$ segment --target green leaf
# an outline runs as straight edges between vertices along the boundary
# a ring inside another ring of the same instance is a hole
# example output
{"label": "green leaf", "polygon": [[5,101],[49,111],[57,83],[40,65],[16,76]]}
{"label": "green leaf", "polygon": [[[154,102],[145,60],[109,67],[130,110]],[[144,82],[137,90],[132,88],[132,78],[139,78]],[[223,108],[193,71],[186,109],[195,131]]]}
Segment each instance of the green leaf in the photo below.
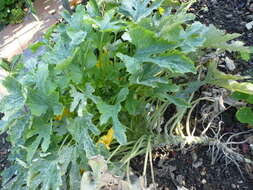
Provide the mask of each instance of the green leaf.
{"label": "green leaf", "polygon": [[223,31],[218,29],[213,25],[210,25],[205,35],[206,40],[204,44],[204,47],[211,48],[218,48],[223,50],[234,51],[244,52],[248,52],[250,51],[248,47],[244,46],[244,43],[239,41],[231,42],[233,43],[228,43],[229,41],[239,37],[242,34],[233,33],[235,34],[227,34]]}
{"label": "green leaf", "polygon": [[100,16],[101,16],[99,8],[96,0],[90,0],[88,3],[87,10],[89,13],[91,17]]}
{"label": "green leaf", "polygon": [[130,57],[126,55],[119,53],[118,52],[117,57],[118,57],[125,63],[127,70],[129,73],[133,74],[141,70],[142,68],[141,63],[142,65],[141,61],[140,61],[137,59],[133,57]]}
{"label": "green leaf", "polygon": [[86,88],[85,91],[81,92],[78,92],[73,85],[71,88],[71,97],[73,97],[73,101],[71,102],[70,111],[71,112],[72,112],[77,108],[78,108],[77,113],[79,114],[77,115],[81,117],[83,116],[83,112],[86,111],[87,100],[90,99],[95,103],[98,103],[99,99],[99,98],[93,95],[94,91],[94,89],[90,84],[86,84]]}
{"label": "green leaf", "polygon": [[120,103],[119,103],[115,105],[109,105],[103,102],[99,102],[97,105],[97,107],[100,113],[101,113],[100,120],[100,124],[102,125],[107,123],[111,117],[112,121],[113,127],[115,133],[115,137],[117,141],[121,144],[126,144],[127,140],[125,132],[125,126],[119,121],[118,116],[119,112],[121,111],[121,107]]}
{"label": "green leaf", "polygon": [[22,137],[23,139],[24,132],[28,125],[29,127],[30,123],[30,114],[26,112],[20,112],[20,115],[13,120],[9,126],[9,130],[10,142],[14,145],[18,144],[19,141]]}
{"label": "green leaf", "polygon": [[23,180],[27,178],[27,173],[26,169],[16,163],[14,164],[13,164],[9,167],[5,169],[1,175],[3,178],[3,182],[2,182],[4,190],[28,190],[26,184],[25,180]]}
{"label": "green leaf", "polygon": [[129,33],[131,38],[131,42],[137,47],[135,55],[136,57],[140,57],[149,56],[149,55],[161,53],[165,51],[174,49],[176,47],[174,42],[170,42],[157,37],[155,33],[142,27],[138,26],[135,26],[131,28]]}
{"label": "green leaf", "polygon": [[40,41],[38,42],[37,42],[33,44],[30,46],[29,47],[34,54],[40,47],[41,47],[45,45],[45,42],[41,41]]}
{"label": "green leaf", "polygon": [[235,91],[237,92],[235,92],[231,95],[233,99],[234,98],[238,100],[243,100],[251,104],[253,104],[253,95],[248,94],[239,92]]}
{"label": "green leaf", "polygon": [[63,147],[60,151],[59,149],[58,157],[58,161],[61,171],[61,175],[65,175],[67,173],[67,169],[72,160],[75,160],[76,158],[76,151],[74,147],[72,146],[63,146]]}
{"label": "green leaf", "polygon": [[87,113],[82,117],[78,117],[73,120],[69,120],[67,127],[68,130],[73,137],[76,142],[82,146],[87,155],[87,157],[90,157],[96,155],[97,151],[93,141],[90,136],[89,133],[90,130],[94,135],[99,135],[100,133],[96,126],[94,125],[92,121],[93,115],[89,113]]}
{"label": "green leaf", "polygon": [[36,87],[37,86],[39,91],[43,94],[49,94],[53,92],[55,90],[56,86],[51,80],[49,74],[48,65],[44,64],[38,64],[38,68],[35,74],[35,78],[34,79],[36,83]]}
{"label": "green leaf", "polygon": [[200,87],[206,84],[206,82],[204,81],[193,81],[189,83],[188,83],[187,87],[183,90],[178,91],[176,94],[177,97],[185,98],[185,99],[187,98],[188,99],[192,94],[193,93],[197,91],[197,89],[198,91]]}
{"label": "green leaf", "polygon": [[38,150],[41,140],[40,138],[36,138],[31,144],[27,145],[26,150],[27,151],[26,160],[27,162],[31,162],[35,154]]}
{"label": "green leaf", "polygon": [[66,31],[66,32],[71,39],[72,40],[71,42],[71,46],[75,46],[81,44],[85,39],[87,35],[87,32],[80,30],[76,30],[75,28],[69,27],[68,27]]}
{"label": "green leaf", "polygon": [[[177,44],[177,45],[181,43],[182,42],[182,38],[184,33],[182,33],[184,29],[183,25],[186,23],[190,22],[195,19],[195,15],[185,12],[187,11],[181,10],[177,10],[177,12],[175,13],[170,12],[170,13],[171,14],[162,16],[157,29],[158,30],[157,32],[161,38],[171,41]],[[179,36],[181,35],[182,37]]]}
{"label": "green leaf", "polygon": [[244,108],[241,108],[237,111],[236,116],[238,120],[242,123],[245,123],[250,125],[253,126],[253,112],[251,108],[247,107],[242,107]]}
{"label": "green leaf", "polygon": [[80,168],[80,164],[77,162],[73,162],[72,160],[69,176],[69,183],[70,189],[68,190],[75,190],[77,189],[75,188],[80,186],[81,178],[80,169],[83,169],[81,168]]}
{"label": "green leaf", "polygon": [[0,112],[4,113],[6,118],[10,117],[13,114],[24,108],[25,98],[23,95],[21,84],[15,79],[11,77],[7,76],[3,82],[2,80],[2,83],[6,88],[8,92],[9,95],[5,96],[1,99],[0,106]]}
{"label": "green leaf", "polygon": [[194,64],[191,59],[183,55],[182,53],[178,52],[171,52],[173,53],[168,53],[164,55],[150,58],[141,58],[141,61],[144,62],[151,62],[159,66],[159,67],[168,69],[172,72],[179,73],[187,73],[189,72],[196,73],[196,70]]}
{"label": "green leaf", "polygon": [[144,64],[143,66],[143,70],[130,76],[129,80],[131,84],[138,84],[155,88],[156,87],[158,87],[160,83],[162,83],[167,84],[168,82],[167,80],[161,77],[157,77],[157,76],[162,70],[161,68],[156,65],[152,64]]}
{"label": "green leaf", "polygon": [[117,104],[122,102],[125,101],[129,93],[129,92],[128,88],[122,88],[119,93],[118,93],[116,102]]}
{"label": "green leaf", "polygon": [[186,28],[186,30],[180,30],[180,40],[182,40],[182,42],[180,44],[181,50],[184,52],[193,52],[195,51],[204,44],[205,40],[205,39],[204,35],[207,29],[207,27],[199,22],[194,22],[193,24]]}
{"label": "green leaf", "polygon": [[249,94],[247,94],[239,92],[235,91],[237,92],[235,92],[231,95],[233,99],[234,98],[238,100],[247,100],[249,96]]}
{"label": "green leaf", "polygon": [[60,55],[55,52],[56,53],[48,56],[52,57],[50,56],[55,56],[55,58],[49,58],[53,60],[49,61],[53,64],[56,64],[56,67],[54,67],[58,70],[62,70],[65,69],[73,62],[75,55],[79,52],[79,48],[74,49],[73,48],[69,49],[69,52],[64,55]]}
{"label": "green leaf", "polygon": [[45,190],[50,190],[54,189],[55,190],[59,190],[61,189],[62,181],[60,171],[58,164],[56,160],[44,160],[40,159],[35,161],[34,161],[29,170],[28,181],[27,181],[29,190],[30,189],[34,189],[34,190],[38,188]]}
{"label": "green leaf", "polygon": [[183,107],[190,107],[189,103],[186,103],[188,102],[184,99],[179,97],[176,97],[172,95],[170,96],[171,95],[167,95],[166,98],[168,101],[176,105],[176,106]]}
{"label": "green leaf", "polygon": [[112,20],[114,16],[115,12],[113,9],[105,13],[103,17],[96,17],[96,19],[90,19],[100,30],[100,31],[104,32],[108,32],[117,31],[121,30],[125,28],[120,20],[114,21]]}
{"label": "green leaf", "polygon": [[48,95],[40,93],[39,91],[35,90],[30,90],[28,94],[28,98],[27,103],[28,104],[30,109],[31,109],[32,114],[36,116],[40,116],[48,111],[54,111],[52,112],[56,115],[60,115],[62,113],[63,109],[63,105],[60,103],[59,102],[59,94],[56,92],[54,92]]}
{"label": "green leaf", "polygon": [[145,114],[145,102],[143,101],[138,100],[137,98],[133,97],[133,95],[130,95],[127,99],[125,105],[125,107],[129,114],[134,115]]}
{"label": "green leaf", "polygon": [[67,69],[68,71],[68,77],[69,75],[68,79],[69,77],[74,83],[78,83],[77,84],[82,82],[83,73],[81,67],[77,64],[70,64]]}
{"label": "green leaf", "polygon": [[144,18],[148,16],[156,9],[160,6],[163,1],[164,0],[157,0],[153,2],[150,0],[123,0],[120,8],[120,12],[126,16],[128,16],[132,18],[135,22],[139,22],[142,18]]}
{"label": "green leaf", "polygon": [[47,93],[46,86],[47,88],[46,84],[45,84],[49,76],[48,65],[44,64],[39,64],[38,67],[38,69],[36,73],[36,78],[35,78],[37,85],[38,89],[42,91],[41,92]]}
{"label": "green leaf", "polygon": [[248,52],[240,52],[240,54],[241,58],[245,61],[249,61],[250,59],[250,53]]}
{"label": "green leaf", "polygon": [[35,118],[32,125],[32,130],[27,134],[29,138],[30,137],[35,137],[35,140],[29,145],[27,149],[28,153],[27,157],[27,161],[30,162],[32,159],[40,144],[43,152],[45,152],[48,150],[51,140],[52,128],[52,124],[48,122],[47,122],[45,118]]}
{"label": "green leaf", "polygon": [[173,85],[170,81],[168,84],[159,84],[157,88],[154,88],[152,93],[154,97],[156,97],[165,102],[169,101],[171,103],[175,104],[176,106],[185,107],[189,107],[189,105],[185,99],[181,97],[177,97],[174,95],[172,95],[168,94],[172,92],[176,92],[180,89],[179,88],[177,85]]}
{"label": "green leaf", "polygon": [[172,83],[172,81],[170,81],[166,84],[159,84],[158,87],[153,89],[155,94],[157,93],[161,93],[165,94],[169,92],[175,92],[179,91],[180,87],[177,85]]}
{"label": "green leaf", "polygon": [[225,88],[226,88],[232,91],[237,91],[239,92],[253,95],[253,85],[252,83],[244,82],[237,82],[237,80],[241,80],[246,79],[249,77],[230,75],[231,74],[226,74],[216,69],[217,65],[217,64],[213,62],[212,61],[209,65],[208,69],[208,73],[206,78],[206,82],[210,84],[219,86]]}
{"label": "green leaf", "polygon": [[72,145],[74,146],[63,146],[63,148],[59,151],[58,156],[58,161],[61,172],[61,176],[66,176],[66,178],[69,178],[69,182],[68,184],[68,180],[64,181],[69,185],[69,190],[75,190],[77,189],[75,188],[80,186],[81,177],[80,170],[86,169],[88,164],[88,163],[84,165],[85,164],[79,164],[78,159],[79,159],[79,155],[82,157],[85,157],[85,155],[83,155],[83,153],[78,155],[78,151],[76,146]]}
{"label": "green leaf", "polygon": [[91,68],[95,66],[97,63],[97,58],[95,54],[94,54],[92,49],[89,49],[85,57],[85,65],[87,68]]}

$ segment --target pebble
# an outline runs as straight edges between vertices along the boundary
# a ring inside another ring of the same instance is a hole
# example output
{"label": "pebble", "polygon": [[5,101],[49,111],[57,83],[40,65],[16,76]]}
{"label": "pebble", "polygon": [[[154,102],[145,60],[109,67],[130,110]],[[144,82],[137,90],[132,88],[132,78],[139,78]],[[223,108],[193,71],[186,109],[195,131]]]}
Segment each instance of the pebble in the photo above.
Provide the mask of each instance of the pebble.
{"label": "pebble", "polygon": [[207,183],[206,179],[202,179],[201,183],[204,184],[206,184]]}
{"label": "pebble", "polygon": [[176,181],[182,186],[186,185],[185,184],[185,179],[184,181],[185,177],[181,175],[179,175],[176,177]]}
{"label": "pebble", "polygon": [[225,16],[228,18],[232,18],[233,16],[233,14],[229,14]]}
{"label": "pebble", "polygon": [[56,12],[56,10],[52,9],[54,10],[50,10],[49,13],[49,14],[54,15]]}
{"label": "pebble", "polygon": [[202,170],[200,174],[200,175],[205,176],[206,175],[206,171],[204,170]]}
{"label": "pebble", "polygon": [[203,160],[201,159],[198,161],[196,161],[192,163],[192,165],[194,168],[198,168],[199,167],[203,164]]}
{"label": "pebble", "polygon": [[192,152],[191,154],[193,161],[193,162],[197,161],[198,157],[196,153],[197,152]]}
{"label": "pebble", "polygon": [[234,190],[236,187],[236,185],[235,184],[231,184],[231,186]]}
{"label": "pebble", "polygon": [[250,144],[250,148],[253,153],[253,144]]}
{"label": "pebble", "polygon": [[235,66],[234,61],[227,57],[225,59],[226,67],[231,71],[235,70],[236,67]]}
{"label": "pebble", "polygon": [[251,30],[253,27],[253,21],[250,22],[245,25],[245,27],[249,30]]}

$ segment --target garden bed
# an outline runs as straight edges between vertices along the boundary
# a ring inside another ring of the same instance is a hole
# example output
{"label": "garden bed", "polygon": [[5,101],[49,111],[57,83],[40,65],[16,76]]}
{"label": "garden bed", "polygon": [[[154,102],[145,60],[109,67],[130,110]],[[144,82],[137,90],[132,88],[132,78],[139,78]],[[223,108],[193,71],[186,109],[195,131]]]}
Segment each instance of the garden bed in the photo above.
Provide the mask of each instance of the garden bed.
{"label": "garden bed", "polygon": [[[200,135],[203,130],[203,125],[208,125],[213,123],[219,127],[209,131],[207,135],[218,140],[212,143],[225,142],[229,139],[233,142],[238,142],[233,144],[229,144],[229,151],[233,150],[237,153],[225,154],[228,152],[221,152],[225,149],[214,149],[214,144],[199,144],[190,146],[186,145],[182,147],[169,144],[156,146],[152,153],[152,168],[149,163],[147,169],[148,182],[152,184],[152,177],[151,172],[153,169],[155,181],[158,185],[159,189],[170,190],[226,190],[235,189],[240,190],[253,189],[253,165],[248,161],[253,159],[253,131],[250,125],[240,123],[235,117],[237,110],[225,101],[221,104],[225,105],[226,109],[217,111],[214,103],[205,99],[214,99],[220,96],[225,99],[228,98],[228,91],[210,84],[201,87],[193,98],[205,98],[193,109],[191,114],[182,118],[184,121],[188,120],[195,125],[196,129],[195,134]],[[252,15],[253,11],[253,2],[249,0],[247,1],[237,1],[219,0],[213,1],[203,0],[192,5],[192,7],[188,10],[196,15],[196,20],[208,25],[212,24],[221,29],[229,33],[239,33],[243,35],[239,39],[244,41],[246,45],[253,46],[253,35],[252,31],[247,24],[253,21]],[[228,74],[253,75],[253,56],[247,62],[237,55],[239,54],[226,51],[216,58],[218,65],[218,69]],[[145,155],[141,155],[133,159],[130,164],[135,174],[141,176],[143,172],[143,167],[145,164]],[[4,169],[8,164],[5,159],[9,151],[9,144],[5,141],[6,135],[1,136],[3,144],[0,144],[3,148],[0,153],[1,159],[1,169]],[[165,120],[164,123],[174,115],[175,107],[169,106],[164,116]],[[109,147],[110,143],[106,142],[105,138],[109,137],[109,133],[97,142],[103,143]],[[124,101],[123,97],[117,96],[117,100]],[[101,67],[102,62],[97,62],[97,67]],[[61,117],[65,117],[69,113],[65,112]],[[102,49],[103,54],[107,56],[107,52]],[[208,51],[207,55],[212,55],[212,51]],[[120,59],[125,62],[124,58],[121,54]],[[92,101],[99,101],[93,97]],[[236,157],[238,152],[241,157]],[[109,91],[114,89],[104,89]],[[202,119],[205,115],[207,119]],[[166,130],[162,127],[161,131]],[[231,69],[231,63],[234,67]],[[235,155],[231,160],[231,156]]]}

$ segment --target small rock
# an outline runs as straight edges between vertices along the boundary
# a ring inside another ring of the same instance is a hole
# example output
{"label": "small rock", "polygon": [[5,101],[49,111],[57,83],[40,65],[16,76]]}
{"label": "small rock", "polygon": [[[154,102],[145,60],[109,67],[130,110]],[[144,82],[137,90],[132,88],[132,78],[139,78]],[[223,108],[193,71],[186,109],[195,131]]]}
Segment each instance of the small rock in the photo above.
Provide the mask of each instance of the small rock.
{"label": "small rock", "polygon": [[202,179],[201,183],[204,184],[206,184],[207,183],[206,179]]}
{"label": "small rock", "polygon": [[251,30],[253,27],[253,21],[250,22],[245,25],[245,27],[248,29],[246,30]]}
{"label": "small rock", "polygon": [[235,70],[236,67],[235,66],[234,61],[227,57],[225,59],[226,67],[231,71]]}
{"label": "small rock", "polygon": [[185,179],[184,181],[185,177],[181,175],[179,175],[176,177],[176,181],[181,185],[179,186],[184,186],[185,184]]}
{"label": "small rock", "polygon": [[234,190],[236,187],[236,185],[235,184],[231,184],[231,186]]}
{"label": "small rock", "polygon": [[225,16],[228,18],[232,18],[233,16],[233,14],[229,14]]}
{"label": "small rock", "polygon": [[205,176],[206,175],[206,171],[204,170],[202,170],[200,174],[200,175]]}
{"label": "small rock", "polygon": [[200,160],[192,163],[192,165],[194,168],[198,168],[199,167],[203,164],[203,160],[201,158]]}
{"label": "small rock", "polygon": [[49,13],[49,14],[54,15],[56,12],[56,10],[52,9],[54,10],[50,10]]}
{"label": "small rock", "polygon": [[193,161],[193,162],[197,161],[198,157],[196,153],[197,152],[192,152],[191,154]]}
{"label": "small rock", "polygon": [[250,148],[253,153],[253,144],[250,144]]}

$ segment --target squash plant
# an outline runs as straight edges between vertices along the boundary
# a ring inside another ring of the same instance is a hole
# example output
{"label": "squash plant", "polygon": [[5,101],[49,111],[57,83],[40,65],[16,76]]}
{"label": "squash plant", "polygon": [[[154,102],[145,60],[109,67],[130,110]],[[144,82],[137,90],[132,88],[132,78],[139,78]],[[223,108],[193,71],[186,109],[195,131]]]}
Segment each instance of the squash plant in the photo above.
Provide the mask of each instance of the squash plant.
{"label": "squash plant", "polygon": [[[7,131],[12,146],[10,158],[11,166],[2,173],[4,189],[19,190],[37,190],[77,189],[80,185],[81,173],[89,169],[87,160],[91,157],[100,154],[107,158],[110,154],[110,150],[137,140],[142,136],[152,134],[168,104],[175,104],[178,111],[188,109],[191,105],[189,94],[193,93],[202,85],[207,83],[253,94],[252,85],[235,81],[245,77],[229,76],[219,72],[213,63],[209,70],[208,77],[202,81],[197,81],[198,68],[205,66],[197,64],[206,48],[218,48],[229,51],[234,50],[246,53],[250,53],[248,48],[239,42],[228,43],[227,41],[236,38],[237,34],[228,35],[212,26],[208,27],[198,22],[194,22],[194,15],[187,13],[187,5],[182,7],[175,11],[166,6],[162,12],[158,11],[164,0],[146,0],[96,1],[92,0],[85,6],[78,6],[71,16],[66,10],[62,14],[64,21],[48,31],[43,40],[32,46],[34,52],[42,45],[45,49],[43,54],[25,61],[21,59],[10,65],[3,66],[11,74],[2,82],[10,94],[1,100],[0,109],[5,115],[0,124],[1,132]],[[233,86],[228,82],[234,80]],[[113,145],[110,146],[113,137]]]}

